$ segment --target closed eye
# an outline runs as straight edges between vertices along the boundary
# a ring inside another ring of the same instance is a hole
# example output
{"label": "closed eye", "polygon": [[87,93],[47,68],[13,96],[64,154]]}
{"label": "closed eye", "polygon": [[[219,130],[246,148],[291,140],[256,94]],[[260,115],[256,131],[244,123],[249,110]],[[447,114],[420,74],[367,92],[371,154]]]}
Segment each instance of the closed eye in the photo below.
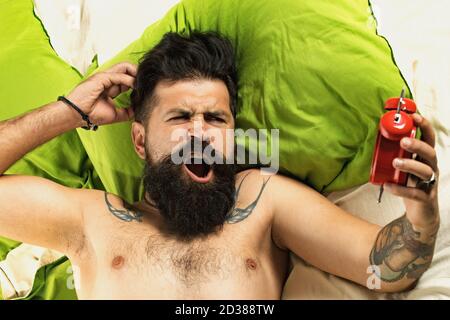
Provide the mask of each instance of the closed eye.
{"label": "closed eye", "polygon": [[188,114],[184,114],[186,115],[181,115],[173,117],[169,119],[170,121],[175,120],[188,120],[190,119],[190,115]]}
{"label": "closed eye", "polygon": [[208,121],[215,121],[223,123],[227,122],[222,118],[218,116],[207,115],[209,116],[205,116],[205,120]]}

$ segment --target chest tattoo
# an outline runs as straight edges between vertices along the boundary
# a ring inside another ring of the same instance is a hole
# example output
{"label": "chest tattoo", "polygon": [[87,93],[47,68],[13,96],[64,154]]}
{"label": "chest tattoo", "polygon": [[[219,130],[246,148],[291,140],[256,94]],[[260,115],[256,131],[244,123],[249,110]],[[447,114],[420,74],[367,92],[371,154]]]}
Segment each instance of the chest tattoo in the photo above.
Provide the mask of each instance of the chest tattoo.
{"label": "chest tattoo", "polygon": [[[143,213],[134,211],[129,208],[124,209],[120,209],[116,208],[112,205],[108,199],[107,194],[107,192],[105,192],[105,201],[109,211],[112,214],[116,217],[126,222],[136,221],[138,222],[142,222]],[[127,206],[124,201],[125,207],[127,207]]]}
{"label": "chest tattoo", "polygon": [[231,224],[237,223],[242,221],[246,219],[253,211],[256,207],[266,186],[270,179],[270,177],[264,181],[255,200],[246,207],[244,208],[240,208],[236,207],[237,200],[239,196],[242,184],[247,177],[249,173],[247,173],[241,181],[235,193],[235,204],[228,217],[227,218],[227,222]]}

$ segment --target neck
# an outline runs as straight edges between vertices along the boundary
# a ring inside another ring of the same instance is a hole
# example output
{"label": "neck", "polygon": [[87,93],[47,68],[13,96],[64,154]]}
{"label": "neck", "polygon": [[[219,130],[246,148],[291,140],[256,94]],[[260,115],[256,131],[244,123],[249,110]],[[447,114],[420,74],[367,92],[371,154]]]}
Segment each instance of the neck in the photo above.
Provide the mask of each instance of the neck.
{"label": "neck", "polygon": [[156,205],[147,192],[144,195],[143,199],[140,201],[135,203],[135,206],[141,211],[145,213],[149,213],[153,214],[158,213],[159,216],[159,210],[158,210]]}

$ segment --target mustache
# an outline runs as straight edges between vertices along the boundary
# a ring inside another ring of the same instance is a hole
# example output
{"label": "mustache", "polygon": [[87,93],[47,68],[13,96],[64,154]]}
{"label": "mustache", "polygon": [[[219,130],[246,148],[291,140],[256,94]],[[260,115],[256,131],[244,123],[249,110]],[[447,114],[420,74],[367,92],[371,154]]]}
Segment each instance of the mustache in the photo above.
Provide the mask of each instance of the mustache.
{"label": "mustache", "polygon": [[211,143],[210,139],[201,139],[195,136],[191,136],[189,140],[182,144],[176,147],[174,151],[171,154],[172,161],[176,164],[191,164],[193,160],[195,164],[196,163],[205,163],[212,166],[216,164],[224,164],[225,157],[222,153],[215,149]]}

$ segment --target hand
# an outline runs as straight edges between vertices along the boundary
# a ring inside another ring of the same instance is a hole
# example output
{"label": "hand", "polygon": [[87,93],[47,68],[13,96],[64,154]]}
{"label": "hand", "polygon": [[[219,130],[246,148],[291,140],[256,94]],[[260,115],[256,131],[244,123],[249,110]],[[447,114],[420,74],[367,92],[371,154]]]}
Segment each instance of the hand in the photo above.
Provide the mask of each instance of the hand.
{"label": "hand", "polygon": [[[435,133],[429,121],[423,117],[416,113],[413,117],[415,124],[422,129],[422,140],[403,138],[401,141],[401,147],[407,151],[417,155],[416,159],[394,159],[393,166],[401,171],[410,174],[408,179],[407,186],[402,186],[394,184],[384,184],[385,188],[393,194],[404,198],[407,218],[414,227],[416,231],[428,231],[425,233],[435,233],[439,227],[438,188],[438,182],[439,172],[435,148]],[[422,189],[417,184],[422,180],[429,180],[432,176],[434,172],[436,182],[428,189]],[[402,160],[398,164],[396,160]],[[410,144],[406,145],[409,140]]]}
{"label": "hand", "polygon": [[117,108],[113,100],[116,97],[121,93],[126,91],[133,87],[137,70],[135,65],[128,63],[120,63],[103,72],[97,73],[87,79],[74,88],[67,98],[79,107],[82,111],[88,115],[92,123],[99,125],[109,124],[123,121],[127,121],[133,118],[134,114],[131,108]]}
{"label": "hand", "polygon": [[[438,180],[439,172],[435,148],[435,134],[430,122],[419,114],[415,113],[413,117],[415,124],[422,129],[422,140],[403,138],[401,141],[401,147],[407,151],[417,155],[416,159],[404,159],[398,164],[394,159],[393,166],[401,171],[410,174],[408,179],[407,186],[402,186],[394,184],[384,184],[385,188],[393,194],[404,198],[404,202],[406,209],[406,216],[416,231],[426,231],[426,233],[435,233],[439,227],[438,188]],[[424,189],[417,185],[421,180],[428,181],[432,176],[434,172],[436,182],[428,189]]]}

